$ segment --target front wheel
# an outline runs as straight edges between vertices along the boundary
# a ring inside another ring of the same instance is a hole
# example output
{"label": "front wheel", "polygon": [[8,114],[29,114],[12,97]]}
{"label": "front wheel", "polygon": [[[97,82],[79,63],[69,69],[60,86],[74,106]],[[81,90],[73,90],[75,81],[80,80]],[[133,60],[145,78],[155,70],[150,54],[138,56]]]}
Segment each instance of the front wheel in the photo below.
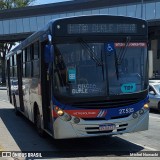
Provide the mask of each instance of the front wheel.
{"label": "front wheel", "polygon": [[37,109],[35,120],[35,123],[38,134],[42,137],[44,137],[44,130],[42,129],[41,122],[41,118],[39,110]]}
{"label": "front wheel", "polygon": [[158,112],[160,112],[160,101],[158,104]]}

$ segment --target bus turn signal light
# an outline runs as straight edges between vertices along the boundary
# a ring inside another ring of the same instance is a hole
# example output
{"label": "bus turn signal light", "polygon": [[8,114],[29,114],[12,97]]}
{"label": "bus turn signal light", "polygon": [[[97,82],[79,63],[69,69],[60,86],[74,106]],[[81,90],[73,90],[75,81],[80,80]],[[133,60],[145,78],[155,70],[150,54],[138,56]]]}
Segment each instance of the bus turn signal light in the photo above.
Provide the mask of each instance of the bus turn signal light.
{"label": "bus turn signal light", "polygon": [[144,107],[143,105],[144,109],[149,109],[149,105],[146,103],[145,105],[144,103]]}
{"label": "bus turn signal light", "polygon": [[55,109],[58,115],[59,116],[63,116],[64,115],[64,111],[57,106],[56,105]]}
{"label": "bus turn signal light", "polygon": [[60,118],[63,119],[65,121],[69,121],[73,118],[72,117],[61,109],[57,106],[56,105],[55,110],[58,116],[62,117]]}
{"label": "bus turn signal light", "polygon": [[64,112],[63,111],[59,109],[57,112],[57,113],[59,116],[63,116],[64,114]]}

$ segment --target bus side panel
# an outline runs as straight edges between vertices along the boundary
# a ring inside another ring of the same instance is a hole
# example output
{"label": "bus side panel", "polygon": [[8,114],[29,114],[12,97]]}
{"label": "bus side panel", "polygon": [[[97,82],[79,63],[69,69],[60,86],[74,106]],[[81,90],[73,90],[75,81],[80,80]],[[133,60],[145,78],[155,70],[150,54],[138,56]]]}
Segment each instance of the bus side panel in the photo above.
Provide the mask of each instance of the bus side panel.
{"label": "bus side panel", "polygon": [[34,111],[34,107],[38,107],[39,112],[41,113],[42,104],[41,89],[40,84],[40,80],[37,76],[37,78],[32,78],[31,80],[30,87],[29,91],[30,89],[29,93],[30,107],[31,107],[29,111],[28,109],[29,115],[30,120],[34,122],[34,117],[35,119],[34,114],[35,114]]}
{"label": "bus side panel", "polygon": [[29,118],[30,120],[29,116],[30,118],[29,114],[30,115],[29,113],[31,112],[31,108],[29,96],[30,92],[30,88],[31,80],[30,78],[24,78],[26,77],[22,78],[23,90],[23,96],[24,108],[24,112],[25,116]]}

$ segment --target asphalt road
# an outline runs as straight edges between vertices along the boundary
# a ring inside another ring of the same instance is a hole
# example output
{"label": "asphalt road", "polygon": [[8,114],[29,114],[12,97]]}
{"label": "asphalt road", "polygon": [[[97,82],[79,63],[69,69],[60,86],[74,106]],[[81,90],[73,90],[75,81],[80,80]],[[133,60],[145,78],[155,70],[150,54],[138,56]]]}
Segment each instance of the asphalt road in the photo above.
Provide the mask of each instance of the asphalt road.
{"label": "asphalt road", "polygon": [[[149,130],[141,132],[129,134],[126,134],[118,136],[107,137],[91,138],[76,139],[68,140],[63,140],[57,141],[48,136],[44,138],[38,136],[33,124],[26,119],[22,116],[15,116],[13,106],[9,104],[8,99],[6,95],[6,91],[0,89],[0,151],[28,151],[37,152],[50,151],[45,153],[52,156],[55,159],[86,159],[86,160],[91,159],[96,160],[111,159],[115,160],[122,159],[126,160],[131,159],[130,153],[137,153],[143,151],[151,151],[151,153],[159,153],[160,156],[160,115],[156,111],[150,112],[150,117]],[[142,159],[146,160],[155,159],[160,159],[160,157],[143,157],[136,157],[136,159]]]}

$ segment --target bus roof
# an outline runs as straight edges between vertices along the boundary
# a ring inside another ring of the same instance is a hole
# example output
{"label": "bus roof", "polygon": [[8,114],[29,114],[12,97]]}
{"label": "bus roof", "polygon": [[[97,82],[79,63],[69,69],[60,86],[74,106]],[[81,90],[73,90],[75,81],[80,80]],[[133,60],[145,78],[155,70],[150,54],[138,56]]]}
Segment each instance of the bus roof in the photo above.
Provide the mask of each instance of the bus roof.
{"label": "bus roof", "polygon": [[138,21],[142,21],[140,22],[144,21],[144,23],[148,23],[146,21],[138,18],[122,16],[109,15],[105,15],[101,14],[103,15],[88,15],[76,16],[70,17],[58,18],[50,20],[47,25],[46,25],[41,29],[40,30],[35,32],[23,41],[16,47],[12,50],[6,55],[6,59],[14,54],[19,52],[27,46],[41,38],[43,34],[43,38],[45,35],[47,39],[48,33],[49,35],[52,31],[52,25],[56,22],[60,20],[65,20],[74,19],[72,20],[79,18],[77,19],[82,18],[87,17],[85,18],[94,17],[107,17],[112,19],[113,18],[118,18],[122,19],[129,18],[129,19],[137,22]]}

